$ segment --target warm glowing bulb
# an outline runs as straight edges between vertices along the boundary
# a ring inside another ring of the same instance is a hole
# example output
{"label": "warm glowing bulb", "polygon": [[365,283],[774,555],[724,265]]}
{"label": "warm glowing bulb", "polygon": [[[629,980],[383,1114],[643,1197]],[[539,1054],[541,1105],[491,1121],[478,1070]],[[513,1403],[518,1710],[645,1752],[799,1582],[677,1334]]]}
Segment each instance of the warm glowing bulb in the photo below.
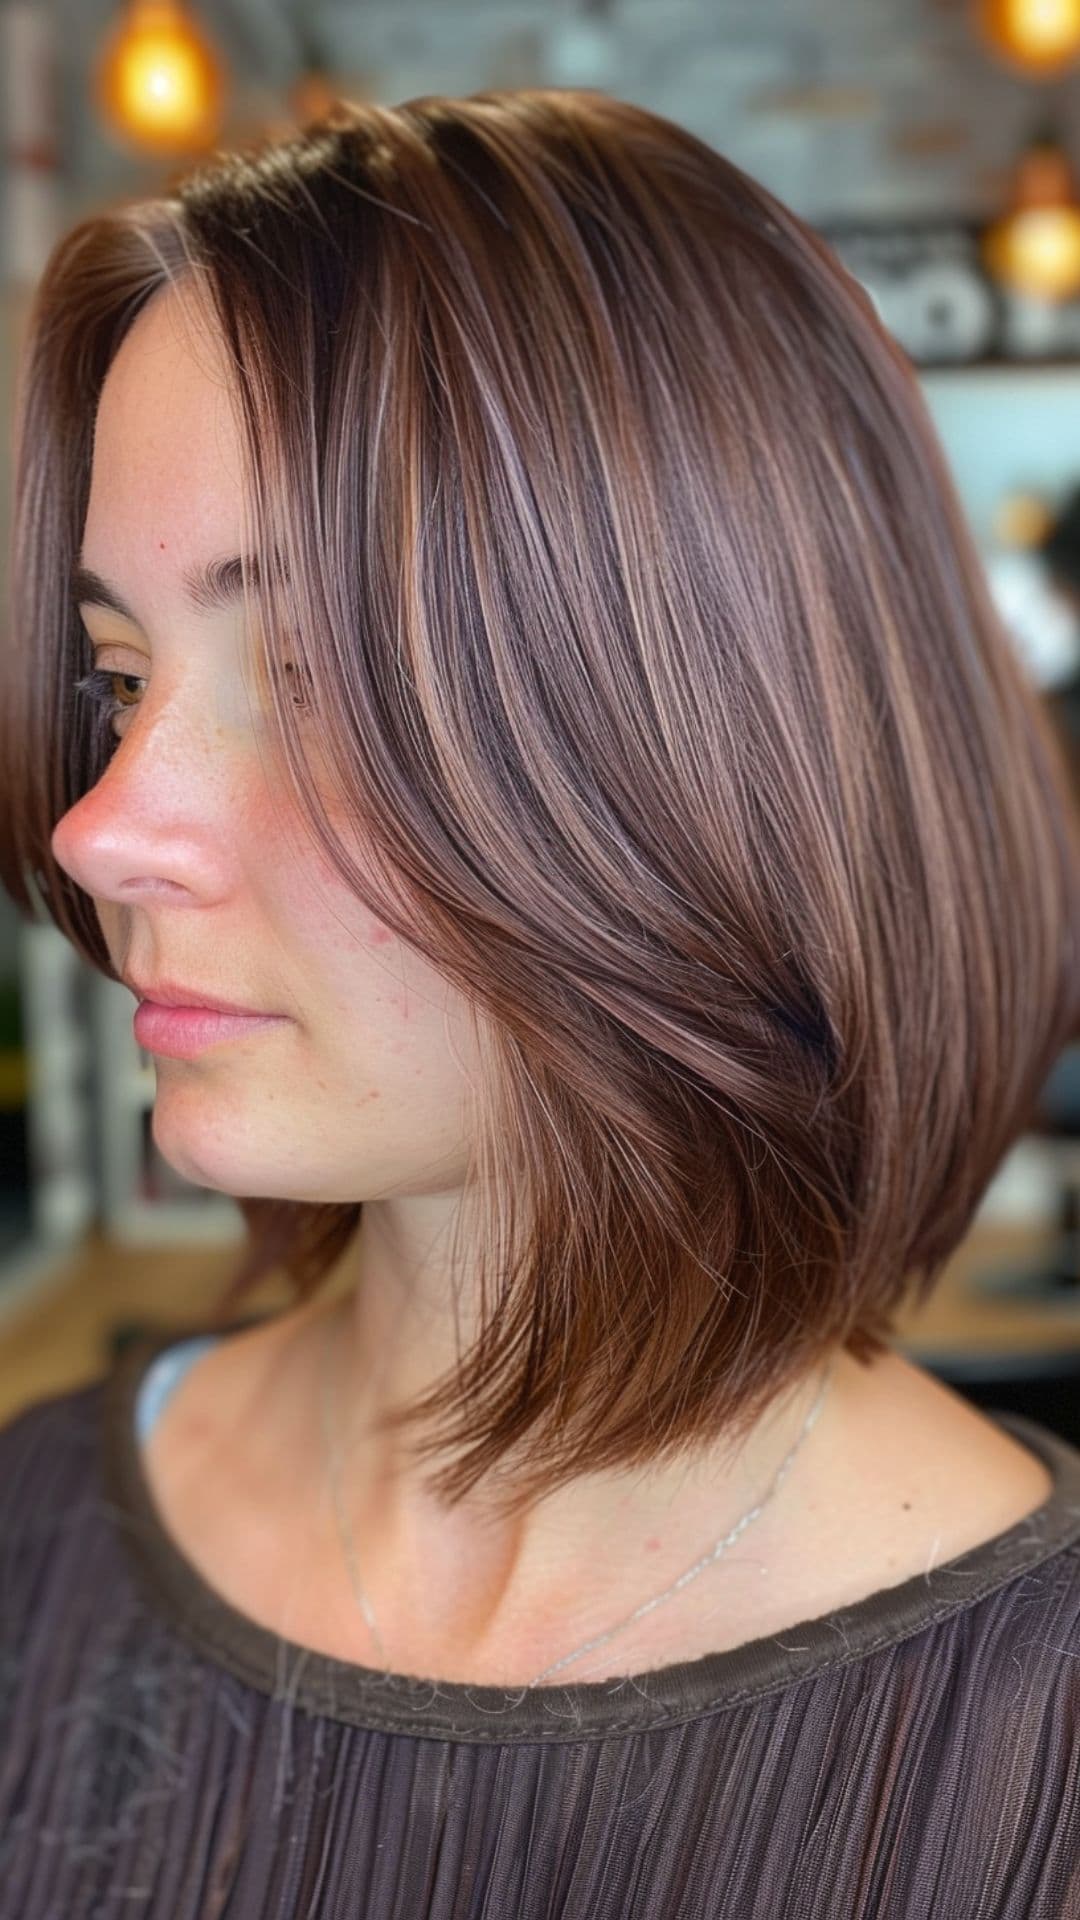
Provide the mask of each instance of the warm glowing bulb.
{"label": "warm glowing bulb", "polygon": [[106,40],[95,74],[97,103],[110,127],[145,148],[169,151],[200,149],[212,145],[220,133],[224,83],[223,70],[207,38],[196,27],[179,0],[134,0]]}
{"label": "warm glowing bulb", "polygon": [[984,251],[988,266],[997,279],[1031,296],[1053,300],[1069,298],[1080,290],[1080,210],[1073,206],[1024,208],[996,223],[985,236]]}
{"label": "warm glowing bulb", "polygon": [[1013,172],[1006,211],[984,234],[981,245],[984,261],[996,280],[1035,297],[1052,300],[1069,298],[1080,289],[1080,207],[1068,153],[1051,131],[1042,131],[1020,155]]}
{"label": "warm glowing bulb", "polygon": [[1033,72],[1055,69],[1080,56],[1080,0],[982,0],[977,9],[979,27],[992,47],[1012,64]]}
{"label": "warm glowing bulb", "polygon": [[1054,523],[1054,515],[1047,501],[1039,496],[1021,492],[1004,495],[999,502],[992,521],[994,537],[1000,545],[1023,549],[1037,547],[1047,538]]}

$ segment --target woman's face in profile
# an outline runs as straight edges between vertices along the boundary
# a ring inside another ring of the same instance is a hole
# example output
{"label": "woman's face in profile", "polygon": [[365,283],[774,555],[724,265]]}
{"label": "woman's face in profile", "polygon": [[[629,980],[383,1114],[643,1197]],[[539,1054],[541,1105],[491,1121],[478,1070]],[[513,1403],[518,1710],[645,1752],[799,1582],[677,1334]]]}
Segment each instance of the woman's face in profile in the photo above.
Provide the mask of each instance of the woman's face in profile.
{"label": "woman's face in profile", "polygon": [[222,360],[195,296],[169,289],[142,311],[109,369],[97,415],[81,563],[115,587],[131,617],[84,599],[79,606],[105,696],[120,706],[111,758],[97,782],[58,822],[51,841],[58,862],[93,899],[115,970],[147,980],[166,979],[284,1018],[182,1060],[155,1053],[154,1139],[163,1156],[191,1181],[239,1196],[339,1201],[457,1190],[465,1169],[465,1093],[477,1066],[456,994],[428,964],[350,894],[270,787],[264,717],[243,673],[243,601],[213,613],[193,610],[182,587],[188,569],[241,553],[240,457]]}

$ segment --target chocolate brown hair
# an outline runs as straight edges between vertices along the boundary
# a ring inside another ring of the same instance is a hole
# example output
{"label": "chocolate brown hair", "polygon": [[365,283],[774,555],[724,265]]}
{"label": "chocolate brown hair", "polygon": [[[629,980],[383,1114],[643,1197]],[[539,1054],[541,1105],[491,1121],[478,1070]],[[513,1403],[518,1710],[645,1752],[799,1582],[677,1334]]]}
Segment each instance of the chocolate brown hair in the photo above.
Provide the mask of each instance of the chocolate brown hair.
{"label": "chocolate brown hair", "polygon": [[[1059,741],[1004,632],[911,366],[827,243],[761,186],[701,140],[652,112],[592,90],[532,89],[339,107],[288,137],[213,156],[159,196],[86,217],[58,242],[34,296],[17,393],[13,624],[6,665],[3,884],[26,913],[41,905],[90,964],[114,976],[93,905],[50,856],[51,830],[122,747],[96,733],[71,696],[88,648],[69,586],[87,503],[96,399],[126,328],[156,291],[196,277],[235,370],[250,551],[276,585],[262,628],[280,778],[319,848],[368,906],[459,986],[478,1015],[489,1070],[477,1104],[474,1168],[491,1206],[479,1258],[483,1329],[457,1368],[401,1419],[442,1421],[420,1450],[465,1449],[431,1484],[452,1500],[515,1452],[520,1495],[534,1498],[585,1470],[638,1466],[725,1433],[738,1437],[839,1345],[863,1360],[888,1347],[900,1305],[925,1300],[1066,1044],[1080,1033],[1080,842]],[[362,1207],[261,1199],[240,1199],[249,1239],[221,1311],[277,1268],[308,1298],[353,1239]],[[371,850],[362,872],[333,831],[329,792]]]}

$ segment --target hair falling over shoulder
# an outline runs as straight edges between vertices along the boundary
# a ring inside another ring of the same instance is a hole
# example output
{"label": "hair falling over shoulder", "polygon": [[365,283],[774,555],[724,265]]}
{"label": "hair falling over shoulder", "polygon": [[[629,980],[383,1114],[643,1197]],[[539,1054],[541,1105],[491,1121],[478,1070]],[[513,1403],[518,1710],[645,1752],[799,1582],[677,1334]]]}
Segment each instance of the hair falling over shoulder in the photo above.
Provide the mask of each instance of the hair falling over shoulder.
{"label": "hair falling over shoulder", "polygon": [[[482,1331],[454,1374],[407,1417],[442,1422],[423,1447],[465,1449],[437,1483],[454,1498],[514,1449],[536,1495],[583,1471],[635,1465],[754,1420],[838,1344],[867,1360],[888,1345],[900,1307],[927,1297],[1064,1045],[1080,1035],[1080,889],[1077,821],[1059,742],[1003,631],[911,366],[825,241],[736,165],[671,121],[597,91],[541,88],[338,107],[292,135],[205,161],[160,196],[86,217],[56,245],[34,296],[17,395],[12,631],[5,663],[2,881],[24,913],[42,905],[91,965],[112,972],[93,906],[50,856],[54,823],[100,775],[105,752],[68,698],[83,643],[68,584],[86,508],[95,405],[112,356],[141,307],[166,287],[193,287],[209,303],[234,369],[251,551],[286,561],[264,643],[271,659],[300,661],[320,714],[317,746],[275,697],[273,750],[315,842],[369,906],[466,992],[482,1021],[488,1066],[474,1167],[489,1202]],[[249,1240],[222,1312],[278,1267],[305,1299],[328,1277],[359,1223],[361,1206],[242,1200]],[[371,841],[362,873],[334,831],[328,784]]]}

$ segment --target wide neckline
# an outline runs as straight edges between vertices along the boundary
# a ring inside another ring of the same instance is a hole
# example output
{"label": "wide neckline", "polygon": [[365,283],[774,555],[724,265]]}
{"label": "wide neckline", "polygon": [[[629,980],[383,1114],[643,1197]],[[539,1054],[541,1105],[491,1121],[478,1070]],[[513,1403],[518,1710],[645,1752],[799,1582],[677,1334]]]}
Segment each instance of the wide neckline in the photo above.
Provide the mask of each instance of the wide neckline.
{"label": "wide neckline", "polygon": [[380,1672],[289,1641],[242,1613],[211,1587],[166,1530],[146,1476],[135,1426],[138,1391],[151,1365],[166,1349],[207,1331],[226,1336],[254,1323],[249,1319],[227,1328],[144,1328],[125,1344],[103,1383],[101,1471],[136,1572],[157,1610],[192,1649],[251,1688],[294,1707],[357,1727],[446,1740],[510,1744],[603,1738],[669,1726],[758,1699],[832,1666],[845,1665],[921,1632],[972,1604],[1080,1538],[1080,1449],[1042,1425],[1011,1411],[989,1410],[987,1415],[1041,1458],[1054,1478],[1047,1501],[1005,1531],[924,1573],[851,1604],[740,1646],[625,1677],[514,1689]]}

